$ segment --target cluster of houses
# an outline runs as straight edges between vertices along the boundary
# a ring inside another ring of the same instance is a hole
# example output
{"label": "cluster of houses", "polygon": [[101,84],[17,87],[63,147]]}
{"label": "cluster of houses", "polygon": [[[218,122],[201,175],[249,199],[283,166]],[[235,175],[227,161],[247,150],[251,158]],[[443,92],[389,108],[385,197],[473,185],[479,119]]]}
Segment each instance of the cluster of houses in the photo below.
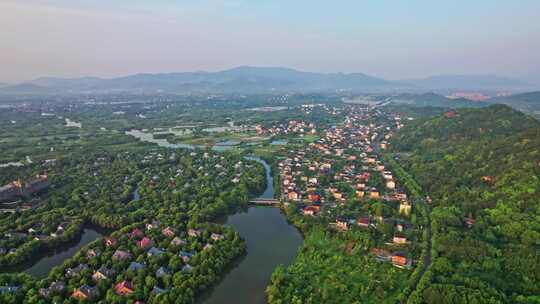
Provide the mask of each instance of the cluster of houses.
{"label": "cluster of houses", "polygon": [[17,253],[17,248],[21,247],[24,244],[31,241],[39,241],[46,242],[59,237],[63,236],[66,231],[71,228],[82,224],[82,221],[67,217],[66,217],[58,224],[49,224],[47,225],[43,222],[39,221],[32,224],[27,228],[23,230],[11,230],[4,232],[0,239],[0,257]]}
{"label": "cluster of houses", "polygon": [[[236,183],[241,183],[243,175],[255,166],[237,156],[230,156],[212,152],[192,151],[170,151],[162,149],[152,149],[143,154],[125,152],[113,156],[104,153],[83,159],[74,168],[77,172],[69,182],[75,182],[84,187],[78,193],[82,199],[80,204],[92,204],[97,201],[104,206],[111,204],[118,204],[114,211],[119,214],[128,209],[132,201],[136,201],[140,198],[139,189],[143,187],[165,189],[175,192],[190,187],[196,180],[205,176],[212,176],[212,179],[205,179],[211,182],[213,186],[224,188]],[[50,208],[37,208],[31,217],[23,217],[17,222],[6,222],[0,228],[0,263],[10,264],[20,262],[20,257],[29,258],[27,250],[34,250],[37,241],[41,244],[55,245],[72,238],[77,233],[71,233],[75,224],[80,229],[82,218],[75,222],[71,219],[51,216]],[[16,181],[11,183],[7,192],[11,193],[12,189],[17,189],[14,193],[18,195],[23,191],[30,193],[36,193],[50,187],[50,176],[44,175],[37,175],[25,181]],[[129,174],[131,170],[113,170],[120,163],[139,163],[137,169],[144,177],[140,182],[140,175]],[[106,194],[118,199],[102,200],[103,188],[107,189]],[[126,191],[126,185],[134,185],[138,182],[139,188],[133,187],[132,191]],[[21,204],[17,202],[2,204],[2,208],[7,204]],[[31,243],[32,246],[24,246]]]}
{"label": "cluster of houses", "polygon": [[[339,213],[340,206],[348,204],[369,204],[376,201],[391,206],[394,211],[391,215],[358,214],[354,219],[337,215],[335,221],[328,224],[340,231],[346,231],[354,227],[365,228],[376,228],[380,225],[392,225],[395,233],[392,239],[387,241],[390,247],[406,247],[409,242],[405,235],[411,227],[408,221],[412,208],[405,191],[400,187],[392,171],[388,169],[378,155],[378,148],[386,148],[386,144],[391,135],[391,128],[373,123],[365,123],[372,114],[369,110],[359,109],[350,111],[343,125],[328,128],[318,140],[306,146],[288,151],[285,158],[279,162],[282,201],[296,204],[304,216],[316,217],[322,214]],[[401,251],[401,256],[407,260],[403,263],[401,258],[390,259],[397,267],[405,267],[411,263]],[[397,127],[397,123],[391,126]]]}
{"label": "cluster of houses", "polygon": [[279,124],[266,128],[262,125],[256,125],[255,129],[258,135],[280,136],[293,134],[301,136],[309,134],[317,134],[317,126],[313,123],[307,123],[303,121],[293,120],[287,121],[289,122]]}
{"label": "cluster of houses", "polygon": [[29,178],[24,182],[20,180],[13,181],[5,185],[0,187],[0,202],[9,202],[17,198],[22,196],[35,194],[47,189],[50,185],[47,174],[38,174]]}
{"label": "cluster of houses", "polygon": [[[240,183],[243,173],[252,166],[240,160],[233,162],[222,155],[217,153],[207,152],[192,152],[188,155],[193,158],[191,171],[192,169],[197,175],[204,176],[212,175],[214,177],[213,181],[217,183],[231,183],[235,184]],[[146,167],[143,171],[144,174],[151,177],[149,181],[150,186],[154,186],[164,182],[166,182],[170,188],[175,189],[183,185],[177,184],[176,178],[181,177],[186,174],[186,169],[178,165],[169,167],[170,172],[163,171],[161,168]],[[144,158],[144,164],[154,161],[162,161],[165,156],[156,152],[152,152]],[[173,153],[168,160],[178,159]],[[187,187],[191,185],[189,180],[182,186]]]}
{"label": "cluster of houses", "polygon": [[[378,137],[377,130],[381,128],[373,125],[352,125],[353,119],[349,118],[344,127],[329,128],[321,138],[305,147],[289,152],[287,157],[278,164],[281,170],[282,192],[284,200],[295,201],[300,201],[304,200],[313,201],[314,193],[326,193],[333,201],[344,202],[351,198],[350,194],[340,190],[336,185],[340,183],[348,183],[355,191],[355,198],[385,199],[390,200],[406,196],[403,190],[397,188],[395,179],[390,171],[386,170],[384,165],[378,158],[372,146],[372,141]],[[384,179],[370,184],[370,180],[375,173]],[[321,185],[321,180],[328,181]]]}
{"label": "cluster of houses", "polygon": [[[126,272],[131,271],[136,272],[141,269],[149,271],[157,279],[174,274],[179,271],[188,275],[196,266],[191,265],[191,261],[199,253],[193,250],[192,242],[202,243],[200,251],[210,250],[218,242],[226,238],[223,234],[212,232],[206,232],[200,229],[191,229],[181,232],[173,227],[162,225],[159,221],[155,220],[144,225],[138,225],[123,232],[115,233],[92,246],[81,254],[86,263],[78,263],[72,267],[65,268],[63,278],[50,283],[48,287],[39,289],[39,294],[44,298],[48,299],[57,294],[63,294],[69,292],[72,297],[78,300],[85,300],[96,299],[104,294],[97,284],[103,280],[109,280],[114,283],[111,288],[119,296],[124,296],[132,294],[141,286],[137,286],[127,278]],[[152,264],[151,259],[155,258],[159,259],[163,254],[171,258],[176,256],[182,264],[180,269],[172,269],[169,262],[159,263],[157,269],[150,269]],[[80,279],[86,277],[93,283],[81,285],[69,290],[65,283],[75,278]],[[158,294],[168,291],[158,283],[152,288],[151,294]],[[110,261],[103,263],[99,257],[105,254],[110,257]],[[74,261],[81,261],[81,258],[75,257]]]}

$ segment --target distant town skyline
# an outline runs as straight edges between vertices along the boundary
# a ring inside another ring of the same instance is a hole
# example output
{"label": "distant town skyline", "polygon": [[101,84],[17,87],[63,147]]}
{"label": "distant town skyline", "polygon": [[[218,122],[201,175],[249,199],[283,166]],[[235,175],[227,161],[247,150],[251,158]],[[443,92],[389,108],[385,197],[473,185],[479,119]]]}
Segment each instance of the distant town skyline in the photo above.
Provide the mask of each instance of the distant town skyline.
{"label": "distant town skyline", "polygon": [[510,1],[486,0],[428,1],[422,0],[400,1],[340,1],[339,4],[316,0],[283,1],[207,0],[192,1],[94,0],[3,0],[0,4],[0,82],[17,82],[43,77],[76,77],[93,76],[109,78],[139,73],[156,73],[198,71],[216,71],[244,65],[288,67],[304,71],[323,72],[358,72],[393,80],[417,78],[443,74],[488,74],[510,77],[540,84],[540,19],[536,16],[540,10],[540,2],[532,0]]}

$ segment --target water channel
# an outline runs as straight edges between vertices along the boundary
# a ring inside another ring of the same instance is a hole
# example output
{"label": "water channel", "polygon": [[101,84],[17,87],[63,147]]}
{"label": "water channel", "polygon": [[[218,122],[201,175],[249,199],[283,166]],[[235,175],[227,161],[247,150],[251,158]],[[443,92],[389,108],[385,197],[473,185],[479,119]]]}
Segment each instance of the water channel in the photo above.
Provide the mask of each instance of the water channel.
{"label": "water channel", "polygon": [[[12,273],[17,272],[25,272],[39,279],[45,278],[51,269],[63,263],[67,259],[73,256],[79,249],[102,236],[107,235],[112,231],[89,225],[86,225],[83,230],[81,235],[74,240],[62,245],[53,251],[42,252],[35,257],[30,261],[12,267],[8,267],[5,269],[0,269],[0,272],[8,272]],[[136,201],[140,199],[139,188],[137,185],[133,193],[132,199]]]}
{"label": "water channel", "polygon": [[[280,264],[287,265],[293,260],[302,241],[302,236],[296,229],[287,222],[280,209],[269,207],[257,207],[253,206],[248,208],[246,212],[241,212],[227,217],[225,224],[233,227],[247,241],[247,255],[225,275],[224,279],[211,291],[207,295],[203,296],[202,303],[206,304],[247,303],[266,303],[266,296],[265,291],[270,282],[272,272]],[[245,158],[259,162],[266,168],[267,186],[260,198],[272,198],[274,194],[272,177],[270,173],[270,168],[266,162],[257,157],[247,157]]]}
{"label": "water channel", "polygon": [[[147,142],[154,143],[161,147],[174,148],[197,149],[195,148],[205,149],[206,146],[181,143],[171,143],[165,138],[154,138],[153,134],[160,134],[158,133],[149,133],[141,131],[136,129],[133,129],[124,133],[131,136],[132,136],[142,141]],[[226,141],[219,142],[212,146],[212,150],[219,152],[223,152],[232,148],[237,145],[241,143],[237,141],[230,140]]]}
{"label": "water channel", "polygon": [[212,290],[202,298],[201,302],[205,304],[222,304],[234,303],[238,304],[249,303],[261,304],[266,303],[266,296],[265,291],[270,282],[272,272],[280,264],[287,265],[295,258],[298,247],[302,244],[302,237],[298,231],[287,222],[279,209],[270,207],[250,207],[246,212],[238,213],[228,217],[225,224],[234,227],[247,242],[247,254],[225,275],[223,280]]}
{"label": "water channel", "polygon": [[87,244],[108,233],[109,232],[95,227],[88,226],[84,228],[80,237],[59,247],[53,251],[39,253],[30,261],[2,270],[1,272],[8,272],[12,273],[19,272],[25,272],[39,279],[45,278],[48,274],[50,270],[56,266],[60,265],[67,259],[71,257],[80,249]]}

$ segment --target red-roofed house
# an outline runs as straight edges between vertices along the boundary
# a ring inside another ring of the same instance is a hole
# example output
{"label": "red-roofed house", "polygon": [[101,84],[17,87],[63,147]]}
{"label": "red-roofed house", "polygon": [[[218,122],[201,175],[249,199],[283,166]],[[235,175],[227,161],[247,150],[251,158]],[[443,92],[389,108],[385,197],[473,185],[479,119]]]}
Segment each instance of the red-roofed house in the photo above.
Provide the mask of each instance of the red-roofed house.
{"label": "red-roofed house", "polygon": [[116,294],[119,295],[128,295],[133,293],[134,291],[134,289],[132,283],[128,281],[122,281],[116,285],[114,289]]}
{"label": "red-roofed house", "polygon": [[308,196],[309,200],[311,200],[313,202],[317,202],[321,200],[321,196],[318,194],[314,193],[310,193]]}
{"label": "red-roofed house", "polygon": [[130,237],[133,238],[139,238],[144,236],[143,232],[140,229],[136,228],[135,229],[134,228],[130,234]]}
{"label": "red-roofed house", "polygon": [[361,217],[363,218],[358,218],[357,221],[357,225],[361,227],[368,228],[370,223],[369,218],[365,217]]}
{"label": "red-roofed house", "polygon": [[116,245],[117,244],[117,240],[111,237],[107,237],[106,239],[105,237],[105,244],[107,247],[111,247]]}
{"label": "red-roofed house", "polygon": [[408,261],[406,257],[402,254],[401,253],[397,253],[392,256],[392,261],[393,265],[398,267],[401,268],[405,267],[407,265]]}
{"label": "red-roofed house", "polygon": [[318,206],[308,206],[303,209],[303,215],[314,216],[320,211],[320,207]]}
{"label": "red-roofed house", "polygon": [[166,228],[162,230],[162,234],[167,237],[173,237],[175,234],[174,230],[172,228],[168,227],[167,227]]}
{"label": "red-roofed house", "polygon": [[137,242],[137,246],[142,249],[146,249],[152,246],[152,242],[153,243],[151,239],[147,237],[144,237],[143,239]]}

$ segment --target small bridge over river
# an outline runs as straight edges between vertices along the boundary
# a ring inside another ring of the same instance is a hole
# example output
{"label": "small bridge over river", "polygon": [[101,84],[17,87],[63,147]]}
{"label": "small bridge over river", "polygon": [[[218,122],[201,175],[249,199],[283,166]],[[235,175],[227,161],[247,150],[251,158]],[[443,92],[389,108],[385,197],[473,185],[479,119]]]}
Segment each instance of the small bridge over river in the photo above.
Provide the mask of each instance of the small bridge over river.
{"label": "small bridge over river", "polygon": [[253,199],[249,201],[249,203],[255,205],[274,206],[278,206],[280,205],[280,201],[276,199],[272,198],[256,198],[258,199]]}

